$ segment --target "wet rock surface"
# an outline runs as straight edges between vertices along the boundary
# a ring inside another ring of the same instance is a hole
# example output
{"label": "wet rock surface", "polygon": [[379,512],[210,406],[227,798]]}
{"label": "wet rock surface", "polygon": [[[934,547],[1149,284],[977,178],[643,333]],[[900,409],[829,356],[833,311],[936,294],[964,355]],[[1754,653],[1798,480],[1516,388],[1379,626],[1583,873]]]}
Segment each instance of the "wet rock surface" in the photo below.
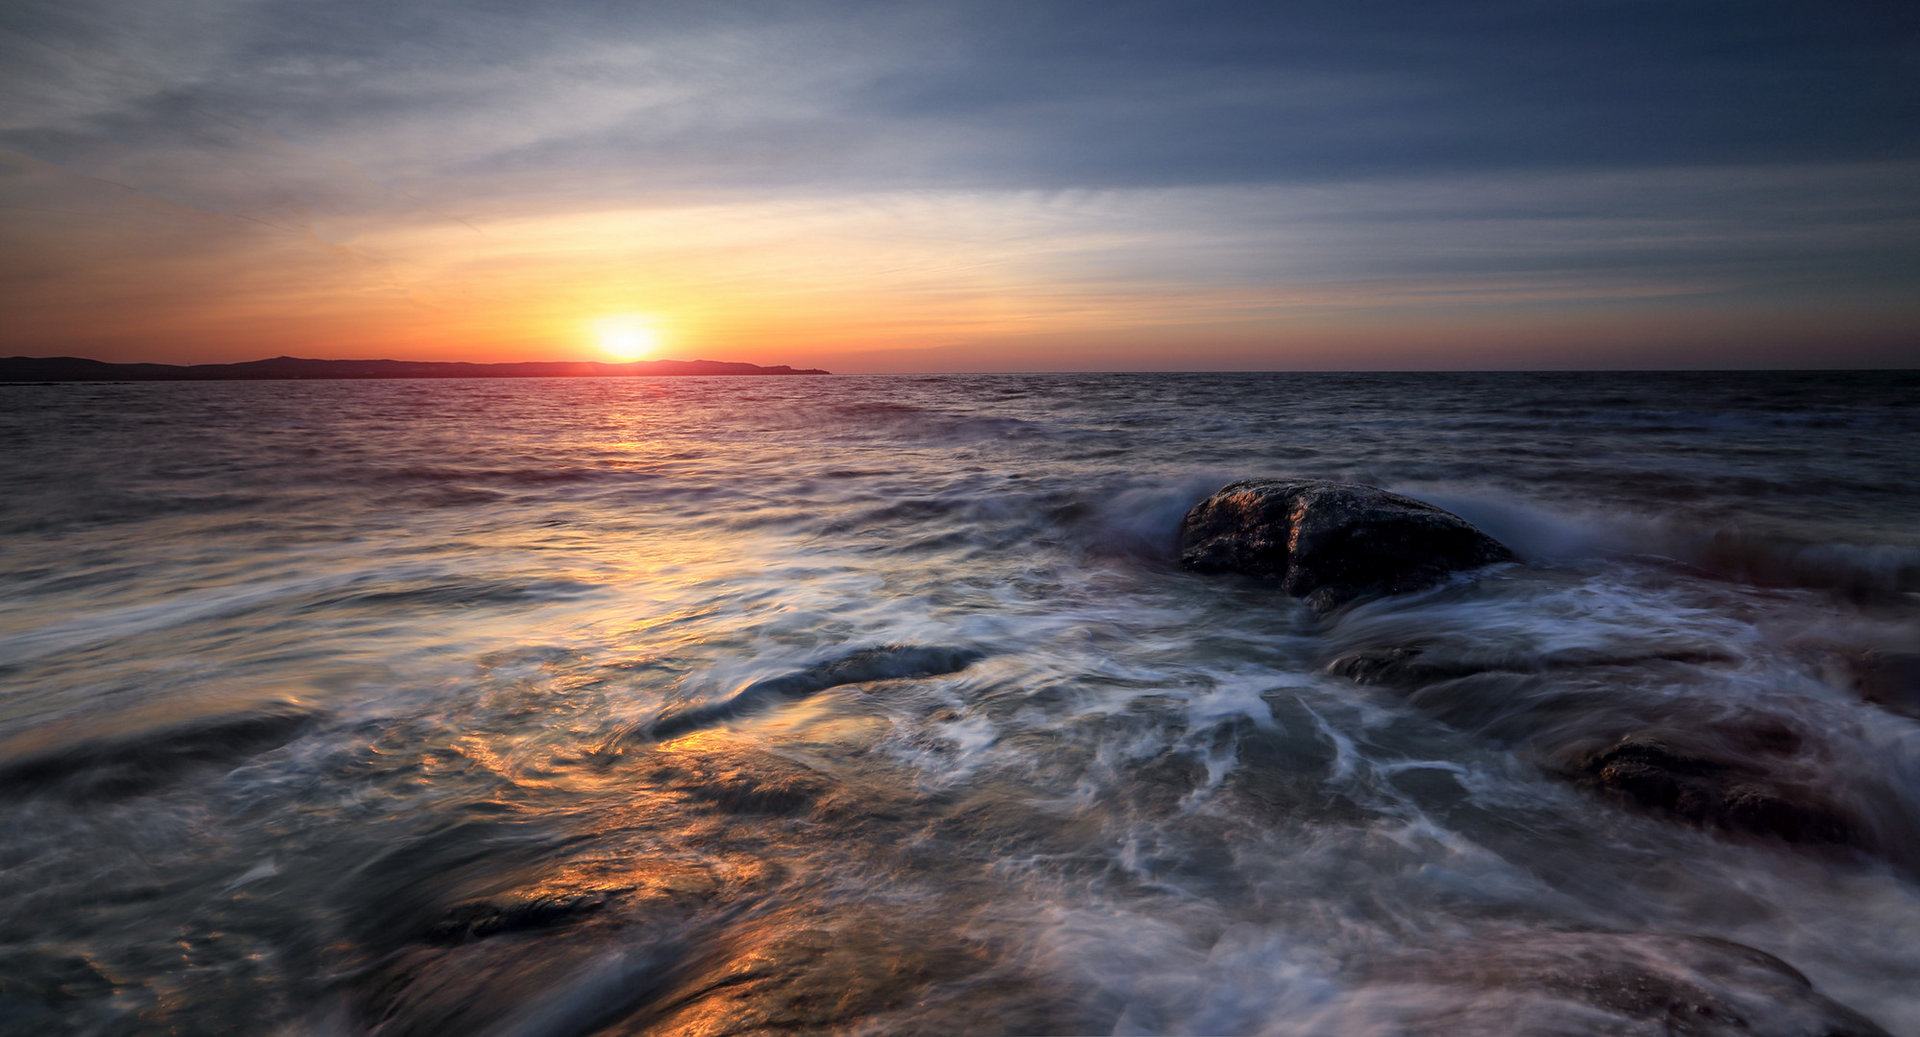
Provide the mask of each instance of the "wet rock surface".
{"label": "wet rock surface", "polygon": [[743,688],[726,700],[712,705],[682,709],[662,716],[643,733],[651,739],[667,739],[766,709],[785,701],[801,699],[838,686],[944,675],[962,670],[983,658],[983,653],[972,649],[940,646],[887,645],[853,651],[792,673],[757,681]]}
{"label": "wet rock surface", "polygon": [[1188,511],[1180,528],[1180,559],[1183,565],[1202,572],[1236,572],[1276,581],[1289,595],[1305,599],[1322,614],[1361,598],[1412,592],[1436,586],[1452,573],[1512,559],[1510,550],[1458,516],[1431,505],[1370,486],[1321,481],[1257,479],[1231,483]]}
{"label": "wet rock surface", "polygon": [[1712,830],[1778,839],[1794,845],[1885,851],[1859,804],[1836,799],[1827,789],[1847,786],[1821,778],[1833,770],[1816,734],[1769,712],[1692,708],[1689,716],[1674,715],[1672,704],[1651,708],[1623,689],[1653,673],[1678,679],[1712,672],[1732,657],[1701,645],[1628,656],[1585,648],[1505,655],[1418,643],[1351,650],[1333,658],[1323,669],[1361,685],[1389,689],[1429,715],[1515,749],[1544,764],[1546,771],[1622,804]]}
{"label": "wet rock surface", "polygon": [[315,719],[316,713],[292,703],[270,703],[232,712],[180,717],[170,716],[162,706],[139,709],[101,723],[104,731],[89,730],[78,724],[58,724],[0,743],[0,795],[16,796],[43,790],[74,800],[114,799],[143,793],[179,780],[193,771],[225,766],[288,743]]}
{"label": "wet rock surface", "polygon": [[1605,667],[1642,667],[1666,663],[1709,665],[1733,661],[1728,653],[1702,648],[1678,649],[1634,655],[1614,654],[1575,649],[1534,654],[1499,655],[1450,652],[1418,644],[1357,650],[1335,657],[1324,670],[1362,684],[1411,689],[1434,683],[1491,673],[1543,674],[1589,670]]}
{"label": "wet rock surface", "polygon": [[100,1015],[99,1005],[115,991],[115,983],[96,963],[83,956],[47,947],[13,947],[0,948],[0,1033],[71,1033],[76,1019]]}
{"label": "wet rock surface", "polygon": [[1434,1011],[1420,1022],[1425,1033],[1645,1032],[1678,1035],[1777,1035],[1781,1037],[1866,1037],[1887,1033],[1873,1021],[1817,992],[1805,976],[1782,960],[1746,945],[1693,935],[1565,932],[1511,934],[1438,953],[1392,960],[1372,969],[1372,979],[1465,987],[1486,992],[1465,1003]]}
{"label": "wet rock surface", "polygon": [[[990,872],[998,854],[1028,847],[1055,857],[1084,845],[1092,834],[1039,812],[1020,788],[983,787],[931,800],[930,813],[912,817],[899,807],[916,796],[886,762],[860,756],[873,769],[834,776],[720,731],[696,739],[654,744],[624,772],[623,795],[597,816],[602,829],[552,844],[537,862],[448,866],[466,855],[454,852],[415,875],[406,899],[446,905],[426,919],[380,917],[377,929],[399,934],[351,984],[355,1021],[382,1035],[469,1033],[708,1033],[843,1032],[865,1026],[875,1032],[1101,1032],[1113,1021],[1088,1012],[936,911],[979,911],[1005,888]],[[857,829],[884,831],[885,856],[860,864],[914,891],[923,882],[959,883],[971,892],[954,900],[906,895],[815,905],[802,894],[827,861],[849,862]],[[969,996],[983,985],[994,989],[991,1004]]]}
{"label": "wet rock surface", "polygon": [[498,935],[547,929],[571,923],[605,906],[607,895],[594,892],[570,892],[554,893],[539,891],[531,894],[510,895],[458,904],[433,926],[426,935],[427,942],[451,944],[490,938]]}
{"label": "wet rock surface", "polygon": [[1863,699],[1896,713],[1920,720],[1920,652],[1871,651],[1853,661],[1852,670],[1856,688]]}
{"label": "wet rock surface", "polygon": [[[1801,749],[1801,737],[1784,727],[1762,723],[1736,730],[1721,729],[1709,745],[1687,733],[1663,731],[1631,734],[1599,750],[1571,753],[1562,761],[1562,772],[1585,785],[1637,806],[1656,810],[1705,827],[1776,837],[1791,843],[1871,847],[1867,828],[1843,807],[1774,773],[1775,768]],[[1747,749],[1745,753],[1730,752],[1735,746]]]}

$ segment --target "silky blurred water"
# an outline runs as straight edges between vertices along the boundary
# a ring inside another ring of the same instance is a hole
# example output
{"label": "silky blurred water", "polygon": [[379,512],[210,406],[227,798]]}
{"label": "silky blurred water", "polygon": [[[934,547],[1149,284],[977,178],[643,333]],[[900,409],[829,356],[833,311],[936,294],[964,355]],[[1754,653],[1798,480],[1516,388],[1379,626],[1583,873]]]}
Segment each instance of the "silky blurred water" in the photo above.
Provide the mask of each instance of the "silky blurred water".
{"label": "silky blurred water", "polygon": [[[1862,692],[1874,661],[1920,653],[1920,376],[1882,373],[1722,374],[1135,375],[254,382],[0,386],[0,1002],[4,1033],[1174,1032],[1235,1033],[1734,1032],[1838,1032],[1806,1000],[1827,997],[1894,1033],[1920,1033],[1920,722]],[[1259,474],[1375,483],[1450,508],[1514,547],[1521,561],[1323,618],[1251,581],[1181,571],[1172,549],[1180,515],[1223,482]],[[1760,717],[1794,732],[1793,779],[1842,805],[1871,832],[1865,847],[1811,847],[1695,826],[1598,795],[1554,770],[1570,747],[1666,723],[1702,728]],[[1686,976],[1717,998],[1678,1024],[1566,985],[1626,957]],[[1359,684],[1329,666],[1351,654],[1408,646],[1500,675],[1406,687]],[[1732,943],[1780,959],[1732,968]]]}

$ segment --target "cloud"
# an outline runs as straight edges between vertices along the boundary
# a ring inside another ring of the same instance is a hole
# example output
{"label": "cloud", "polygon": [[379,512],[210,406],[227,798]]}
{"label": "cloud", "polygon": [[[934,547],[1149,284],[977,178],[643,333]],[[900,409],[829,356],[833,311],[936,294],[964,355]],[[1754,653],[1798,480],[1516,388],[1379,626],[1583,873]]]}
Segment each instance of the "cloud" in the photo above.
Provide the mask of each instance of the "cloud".
{"label": "cloud", "polygon": [[[408,343],[455,337],[451,313],[497,297],[549,315],[638,295],[665,299],[731,343],[789,326],[926,342],[999,334],[1329,324],[1377,313],[1451,320],[1529,313],[1863,308],[1916,323],[1920,206],[1909,187],[1920,164],[1920,96],[1909,88],[1920,17],[1899,6],[1820,9],[1797,3],[1470,0],[1457,4],[1002,3],[508,3],[263,0],[24,0],[0,12],[0,143],[32,174],[0,178],[0,231],[20,251],[9,301],[33,309],[37,335],[138,324],[134,310],[204,330],[216,311],[229,338],[314,313],[335,330],[361,305],[360,340],[377,341],[380,320]],[[499,312],[506,340],[537,343],[539,320]],[[727,323],[713,314],[743,301],[757,315]]]}
{"label": "cloud", "polygon": [[248,0],[153,0],[136,4],[120,0],[12,0],[0,8],[0,131],[52,126],[119,111],[143,98],[211,74],[229,58],[243,29]]}
{"label": "cloud", "polygon": [[347,163],[395,189],[495,192],[563,182],[575,193],[696,190],[1132,187],[1295,182],[1451,171],[1881,160],[1920,155],[1911,55],[1920,19],[1893,6],[1826,10],[1785,2],[1687,4],[1468,2],[1456,4],[986,3],[644,4],[305,3],[288,0],[56,5],[30,0],[10,13],[1,96],[17,99],[6,146],[52,161],[85,162],[84,136],[139,150],[157,136],[191,142],[224,123]]}

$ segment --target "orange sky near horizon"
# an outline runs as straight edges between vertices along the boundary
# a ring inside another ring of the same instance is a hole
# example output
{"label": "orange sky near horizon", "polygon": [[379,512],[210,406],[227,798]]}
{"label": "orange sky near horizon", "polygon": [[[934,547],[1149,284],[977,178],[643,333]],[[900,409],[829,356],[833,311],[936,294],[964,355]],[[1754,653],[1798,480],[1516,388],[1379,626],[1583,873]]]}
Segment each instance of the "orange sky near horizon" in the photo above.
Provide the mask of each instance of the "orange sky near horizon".
{"label": "orange sky near horizon", "polygon": [[[17,156],[0,156],[12,193],[39,202],[6,224],[8,280],[34,286],[14,307],[4,351],[117,361],[230,362],[275,355],[465,361],[610,360],[603,323],[622,314],[651,325],[654,358],[717,359],[845,371],[1694,366],[1702,349],[1720,354],[1723,367],[1795,365],[1809,336],[1846,343],[1856,365],[1896,364],[1906,357],[1908,313],[1892,306],[1827,313],[1800,305],[1716,307],[1715,287],[1618,274],[1575,281],[1553,273],[1442,277],[1431,271],[1362,280],[1315,276],[1305,255],[1290,264],[1285,233],[1251,235],[1221,219],[1210,238],[1192,234],[1208,214],[1285,206],[1287,198],[1247,190],[1045,193],[910,192],[770,201],[747,199],[607,210],[449,214],[410,207],[347,217],[209,212]],[[1268,278],[1220,277],[1209,268],[1266,249]]]}

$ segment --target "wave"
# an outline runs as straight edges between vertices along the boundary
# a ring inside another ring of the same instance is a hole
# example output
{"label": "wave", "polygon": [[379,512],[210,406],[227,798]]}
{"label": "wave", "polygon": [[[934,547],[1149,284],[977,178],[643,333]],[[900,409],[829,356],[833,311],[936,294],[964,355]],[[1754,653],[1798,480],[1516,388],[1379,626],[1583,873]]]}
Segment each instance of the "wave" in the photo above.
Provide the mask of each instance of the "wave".
{"label": "wave", "polygon": [[[1553,566],[1598,561],[1637,560],[1679,566],[1723,580],[1759,587],[1824,589],[1861,599],[1920,592],[1920,546],[1895,543],[1853,543],[1733,525],[1706,525],[1688,518],[1572,509],[1523,498],[1493,487],[1386,485],[1389,489],[1452,511],[1510,547],[1525,563]],[[1161,562],[1175,558],[1181,521],[1190,508],[1241,473],[1220,471],[1150,482],[1123,482],[1025,498],[1032,524],[1064,526],[1069,538],[1092,553]],[[948,499],[876,508],[845,529],[897,521],[992,517],[992,509],[976,500]]]}
{"label": "wave", "polygon": [[1425,489],[1416,487],[1398,491],[1450,510],[1502,541],[1528,562],[1552,564],[1600,559],[1662,558],[1718,578],[1759,587],[1825,589],[1861,599],[1920,592],[1920,545],[1831,541],[1734,525],[1704,525],[1684,518],[1576,511],[1523,500],[1495,490]]}
{"label": "wave", "polygon": [[341,473],[341,480],[351,482],[370,481],[395,484],[458,485],[472,483],[530,487],[596,481],[632,475],[631,471],[617,467],[557,466],[542,459],[531,459],[526,467],[461,467],[414,465],[363,471],[346,471]]}
{"label": "wave", "polygon": [[443,608],[530,603],[575,598],[595,590],[593,585],[564,580],[525,580],[454,576],[420,567],[356,571],[225,586],[203,592],[175,594],[152,603],[84,613],[0,637],[0,667],[17,665],[54,655],[181,627],[197,622],[278,609],[309,612],[345,609],[422,607]]}
{"label": "wave", "polygon": [[[1053,431],[1041,422],[1024,418],[922,406],[892,401],[863,400],[845,402],[829,406],[825,428],[837,430],[836,436],[892,442],[918,442],[941,446],[960,446],[995,440],[1022,440],[1052,435]],[[815,415],[804,423],[811,428],[819,423],[819,416]]]}
{"label": "wave", "polygon": [[586,595],[597,589],[595,585],[566,580],[441,579],[379,584],[369,588],[319,595],[301,607],[305,611],[345,608],[410,608],[419,607],[452,608],[568,600]]}

